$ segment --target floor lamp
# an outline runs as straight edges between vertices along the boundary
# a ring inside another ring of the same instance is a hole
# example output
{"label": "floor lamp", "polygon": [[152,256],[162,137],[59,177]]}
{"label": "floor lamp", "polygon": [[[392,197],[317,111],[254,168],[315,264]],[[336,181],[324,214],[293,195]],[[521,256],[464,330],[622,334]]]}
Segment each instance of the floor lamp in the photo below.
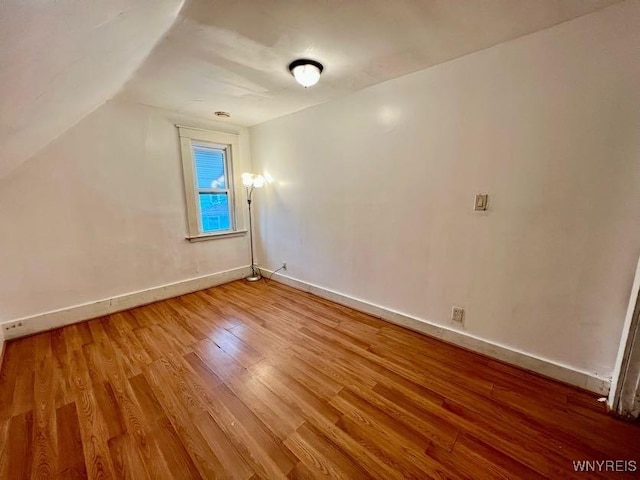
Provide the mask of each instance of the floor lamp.
{"label": "floor lamp", "polygon": [[249,276],[244,279],[251,282],[260,280],[261,276],[260,272],[255,263],[254,258],[254,245],[253,238],[252,215],[252,195],[255,188],[262,188],[265,183],[265,178],[261,175],[246,173],[242,173],[242,180],[243,184],[246,188],[248,205],[249,219],[250,248],[251,254],[251,272]]}

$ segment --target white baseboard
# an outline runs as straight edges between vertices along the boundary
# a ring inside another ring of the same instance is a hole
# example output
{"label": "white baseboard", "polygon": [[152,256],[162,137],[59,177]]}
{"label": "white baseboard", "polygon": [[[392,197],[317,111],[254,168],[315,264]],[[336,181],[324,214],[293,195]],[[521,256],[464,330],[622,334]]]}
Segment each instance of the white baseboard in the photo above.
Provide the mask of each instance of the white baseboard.
{"label": "white baseboard", "polygon": [[[133,308],[147,304],[201,290],[240,279],[249,275],[251,269],[247,266],[164,285],[96,301],[3,322],[0,325],[4,333],[4,341],[61,327],[86,320]],[[18,321],[22,322],[22,327],[6,330],[4,326]]]}
{"label": "white baseboard", "polygon": [[[387,308],[322,287],[284,275],[277,273],[272,276],[273,280],[382,319],[401,326],[442,340],[513,365],[595,393],[606,395],[610,387],[610,379],[601,378],[586,372],[501,345],[489,341],[469,334],[442,326],[426,320],[410,316]],[[264,272],[272,274],[270,270],[260,269]]]}
{"label": "white baseboard", "polygon": [[[319,286],[287,276],[275,273],[273,280],[310,293],[418,332],[422,333],[557,380],[603,395],[608,393],[610,386],[610,380],[523,352],[477,337],[399,312]],[[53,311],[7,321],[0,324],[4,333],[5,342],[0,342],[0,366],[2,361],[6,340],[12,339],[53,329],[185,294],[244,278],[249,274],[249,266],[239,268],[186,280]],[[22,322],[23,327],[5,331],[3,325],[18,321]],[[265,269],[260,270],[271,274],[272,272]]]}

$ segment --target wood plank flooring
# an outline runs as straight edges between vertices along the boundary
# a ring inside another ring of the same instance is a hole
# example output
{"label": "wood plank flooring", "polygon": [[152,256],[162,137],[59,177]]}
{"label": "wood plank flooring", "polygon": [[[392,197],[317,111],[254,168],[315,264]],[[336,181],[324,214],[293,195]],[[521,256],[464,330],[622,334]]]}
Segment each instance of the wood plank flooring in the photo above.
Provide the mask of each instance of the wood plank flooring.
{"label": "wood plank flooring", "polygon": [[248,283],[241,281],[10,342],[0,374],[0,479],[44,478],[185,479],[209,478],[266,479],[292,478],[397,479],[409,478],[524,479],[547,478],[612,478],[610,473],[575,473],[573,460],[634,460],[640,467],[640,427],[608,417],[592,394],[523,371],[273,282]]}

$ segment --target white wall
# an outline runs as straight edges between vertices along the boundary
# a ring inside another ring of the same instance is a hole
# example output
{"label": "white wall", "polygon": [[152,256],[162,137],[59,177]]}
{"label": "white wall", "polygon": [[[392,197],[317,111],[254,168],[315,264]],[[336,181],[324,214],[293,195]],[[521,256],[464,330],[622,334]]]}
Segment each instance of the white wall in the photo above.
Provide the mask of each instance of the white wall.
{"label": "white wall", "polygon": [[[275,181],[257,196],[261,264],[275,269],[286,259],[290,276],[438,324],[448,325],[452,304],[466,308],[466,333],[601,377],[609,376],[613,368],[635,265],[640,249],[640,89],[640,2],[627,2],[537,33],[412,74],[250,129],[254,169],[272,175]],[[484,214],[471,210],[476,192],[488,192],[491,208]]]}
{"label": "white wall", "polygon": [[247,236],[194,243],[188,243],[184,190],[178,134],[175,123],[240,134],[241,157],[234,159],[237,173],[251,168],[247,130],[220,123],[191,119],[144,106],[115,102],[108,102],[56,141],[0,182],[0,322],[50,311],[249,265]]}

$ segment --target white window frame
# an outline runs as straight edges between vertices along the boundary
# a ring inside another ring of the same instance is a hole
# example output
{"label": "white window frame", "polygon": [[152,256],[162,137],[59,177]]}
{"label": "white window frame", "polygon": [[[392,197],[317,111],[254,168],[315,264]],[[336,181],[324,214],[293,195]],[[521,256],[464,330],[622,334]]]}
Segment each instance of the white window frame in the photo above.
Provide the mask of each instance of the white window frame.
{"label": "white window frame", "polygon": [[[186,238],[190,241],[196,241],[237,236],[246,234],[246,230],[238,229],[239,209],[236,199],[236,190],[235,179],[239,177],[234,174],[234,166],[239,158],[239,139],[237,134],[217,132],[177,125],[179,132],[186,202],[188,234]],[[194,145],[210,146],[223,149],[225,153],[225,171],[227,183],[227,189],[202,189],[197,187],[193,149]],[[230,215],[230,230],[216,232],[203,232],[201,224],[201,218],[199,198],[199,191],[211,190],[211,193],[222,193],[227,192]]]}

